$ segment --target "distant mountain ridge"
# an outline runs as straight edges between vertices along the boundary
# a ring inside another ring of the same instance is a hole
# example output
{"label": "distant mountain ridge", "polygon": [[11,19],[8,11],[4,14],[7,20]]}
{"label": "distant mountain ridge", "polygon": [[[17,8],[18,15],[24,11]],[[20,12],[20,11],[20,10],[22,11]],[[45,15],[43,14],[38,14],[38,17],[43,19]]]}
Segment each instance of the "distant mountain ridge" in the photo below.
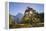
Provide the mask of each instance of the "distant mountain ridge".
{"label": "distant mountain ridge", "polygon": [[23,14],[19,13],[15,16],[11,15],[12,16],[14,21],[18,23],[18,24],[21,23],[21,20],[23,16]]}

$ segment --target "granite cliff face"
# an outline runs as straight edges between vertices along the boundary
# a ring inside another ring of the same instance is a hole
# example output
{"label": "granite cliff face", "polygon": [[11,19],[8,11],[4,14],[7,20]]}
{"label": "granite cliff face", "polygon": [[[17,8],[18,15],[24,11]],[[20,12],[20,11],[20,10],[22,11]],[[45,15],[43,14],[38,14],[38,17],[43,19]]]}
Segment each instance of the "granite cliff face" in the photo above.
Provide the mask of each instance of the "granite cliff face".
{"label": "granite cliff face", "polygon": [[21,23],[21,20],[23,16],[23,14],[19,13],[15,16],[11,15],[12,18],[14,22],[19,23],[17,24]]}

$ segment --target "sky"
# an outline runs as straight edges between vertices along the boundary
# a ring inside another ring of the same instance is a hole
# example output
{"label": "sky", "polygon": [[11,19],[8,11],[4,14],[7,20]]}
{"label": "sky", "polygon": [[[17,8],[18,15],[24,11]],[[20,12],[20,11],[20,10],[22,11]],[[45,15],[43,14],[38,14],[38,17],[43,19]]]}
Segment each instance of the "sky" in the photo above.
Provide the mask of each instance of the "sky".
{"label": "sky", "polygon": [[44,4],[40,4],[32,3],[21,3],[13,2],[9,2],[9,12],[10,14],[15,16],[19,13],[25,14],[24,13],[27,8],[28,7],[32,8],[38,12],[40,12],[38,13],[44,12]]}

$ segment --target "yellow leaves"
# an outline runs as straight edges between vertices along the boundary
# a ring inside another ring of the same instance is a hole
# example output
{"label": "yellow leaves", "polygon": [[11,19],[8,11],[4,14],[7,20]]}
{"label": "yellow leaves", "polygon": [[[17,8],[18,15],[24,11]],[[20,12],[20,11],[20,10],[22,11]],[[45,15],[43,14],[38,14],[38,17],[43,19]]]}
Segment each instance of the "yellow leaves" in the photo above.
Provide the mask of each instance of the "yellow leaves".
{"label": "yellow leaves", "polygon": [[29,18],[25,17],[25,21],[29,20]]}

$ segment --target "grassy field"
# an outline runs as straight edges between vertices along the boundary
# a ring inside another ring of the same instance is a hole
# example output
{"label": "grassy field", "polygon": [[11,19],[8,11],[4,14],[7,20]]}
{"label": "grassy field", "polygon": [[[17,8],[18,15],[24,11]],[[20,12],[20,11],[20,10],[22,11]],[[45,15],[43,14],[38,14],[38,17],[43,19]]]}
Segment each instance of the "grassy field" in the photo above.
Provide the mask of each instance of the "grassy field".
{"label": "grassy field", "polygon": [[42,23],[38,23],[40,24],[35,25],[37,24],[32,25],[30,24],[17,24],[11,25],[13,26],[9,28],[26,28],[37,27],[43,27],[45,25]]}

